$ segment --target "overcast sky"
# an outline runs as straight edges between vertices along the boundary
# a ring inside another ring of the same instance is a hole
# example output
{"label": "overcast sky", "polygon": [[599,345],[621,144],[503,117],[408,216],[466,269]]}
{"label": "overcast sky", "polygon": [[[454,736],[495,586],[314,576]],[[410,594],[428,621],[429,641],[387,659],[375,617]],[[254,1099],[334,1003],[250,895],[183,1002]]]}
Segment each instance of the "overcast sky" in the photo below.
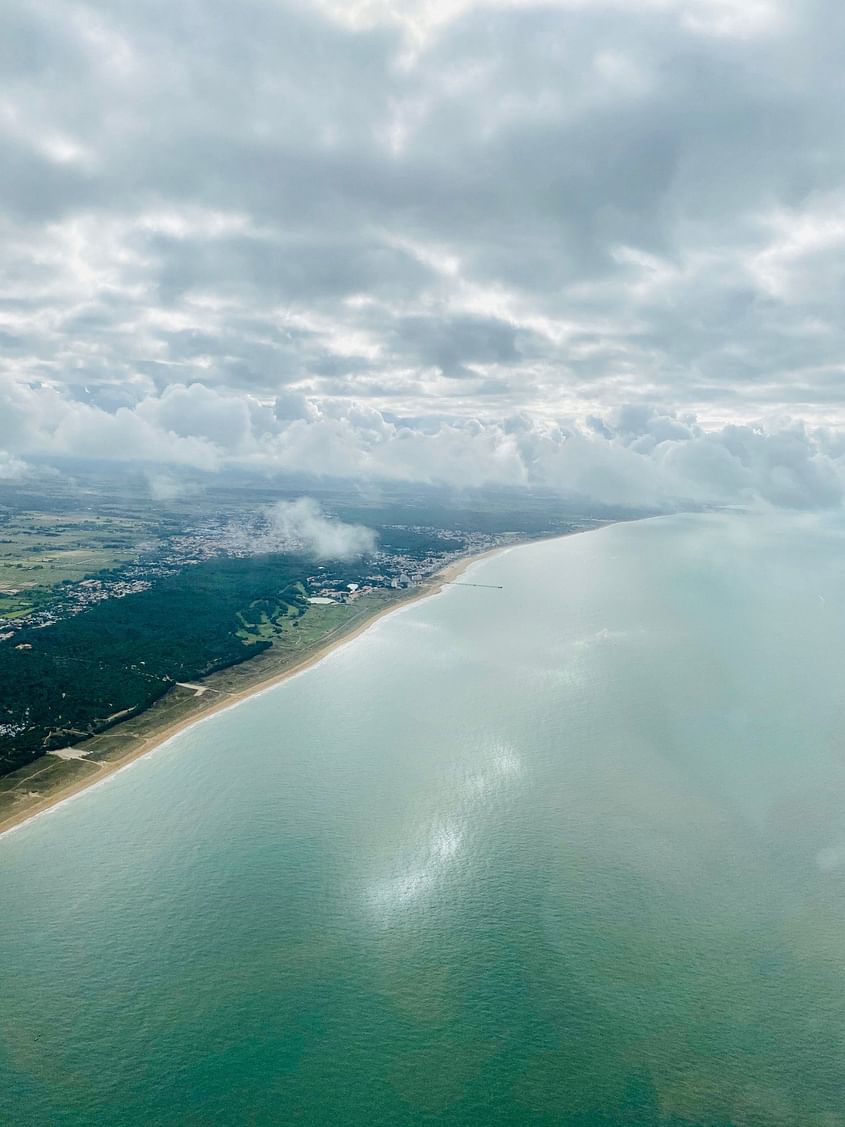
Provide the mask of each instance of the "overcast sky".
{"label": "overcast sky", "polygon": [[458,483],[541,483],[607,500],[764,500],[789,505],[839,504],[843,482],[845,225],[845,6],[819,0],[372,0],[151,0],[94,4],[5,0],[1,49],[0,476],[25,475],[30,454],[48,452],[155,460],[222,469],[228,464]]}

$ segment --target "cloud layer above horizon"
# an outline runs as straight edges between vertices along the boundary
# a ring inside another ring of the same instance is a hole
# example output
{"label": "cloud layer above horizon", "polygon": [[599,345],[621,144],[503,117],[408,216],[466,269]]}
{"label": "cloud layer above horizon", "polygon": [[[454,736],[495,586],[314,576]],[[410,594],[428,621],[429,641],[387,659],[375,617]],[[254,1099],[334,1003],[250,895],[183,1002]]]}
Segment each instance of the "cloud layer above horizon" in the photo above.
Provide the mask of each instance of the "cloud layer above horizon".
{"label": "cloud layer above horizon", "polygon": [[0,229],[4,267],[0,304],[0,479],[22,476],[30,453],[76,454],[221,468],[229,464],[327,474],[468,484],[540,484],[602,500],[635,503],[763,501],[794,505],[840,504],[845,473],[842,293],[845,276],[844,54],[845,11],[816,0],[476,0],[316,0],[307,6],[260,0],[88,4],[9,0],[2,46]]}

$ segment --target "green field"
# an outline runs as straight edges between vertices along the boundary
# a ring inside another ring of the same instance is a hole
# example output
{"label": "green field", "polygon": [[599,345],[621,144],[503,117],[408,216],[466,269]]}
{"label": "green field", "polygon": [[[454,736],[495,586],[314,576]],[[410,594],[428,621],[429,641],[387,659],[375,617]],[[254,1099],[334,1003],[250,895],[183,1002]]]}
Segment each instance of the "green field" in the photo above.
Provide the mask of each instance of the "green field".
{"label": "green field", "polygon": [[[247,646],[259,642],[269,642],[276,648],[286,651],[307,650],[357,615],[356,604],[333,603],[329,605],[311,604],[304,607],[296,604],[279,603],[268,610],[265,600],[258,600],[237,616],[242,627],[236,633]],[[299,583],[292,585],[289,593],[305,594],[304,586]]]}
{"label": "green field", "polygon": [[104,570],[117,567],[133,559],[140,544],[152,534],[152,527],[136,519],[77,513],[28,512],[11,514],[0,526],[0,617],[15,618],[31,612],[46,600],[52,588],[66,581],[75,582]]}

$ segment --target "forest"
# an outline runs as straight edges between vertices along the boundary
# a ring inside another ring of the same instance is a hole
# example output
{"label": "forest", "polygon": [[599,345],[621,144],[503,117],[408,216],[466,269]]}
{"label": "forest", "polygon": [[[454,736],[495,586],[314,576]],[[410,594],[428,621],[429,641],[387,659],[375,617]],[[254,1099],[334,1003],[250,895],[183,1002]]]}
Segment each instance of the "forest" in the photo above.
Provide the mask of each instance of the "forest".
{"label": "forest", "polygon": [[0,703],[0,775],[8,773],[53,748],[68,746],[116,722],[128,713],[148,707],[176,681],[188,681],[247,659],[272,644],[267,640],[245,640],[244,623],[302,613],[307,605],[303,587],[309,564],[302,556],[269,555],[246,558],[216,558],[191,567],[127,598],[112,598],[44,629],[30,628],[17,632],[14,646],[0,646],[0,683],[5,688]]}

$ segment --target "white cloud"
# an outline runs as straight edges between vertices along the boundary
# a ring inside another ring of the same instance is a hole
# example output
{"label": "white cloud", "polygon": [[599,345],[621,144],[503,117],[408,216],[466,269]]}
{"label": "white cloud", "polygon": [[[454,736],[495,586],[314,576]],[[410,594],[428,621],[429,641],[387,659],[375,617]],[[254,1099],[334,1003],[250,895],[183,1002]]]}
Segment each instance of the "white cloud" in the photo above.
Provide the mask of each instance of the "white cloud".
{"label": "white cloud", "polygon": [[[802,509],[840,505],[845,475],[845,440],[837,429],[809,428],[787,418],[754,425],[705,426],[693,415],[637,405],[579,419],[515,413],[500,418],[391,416],[366,403],[283,398],[279,410],[269,403],[204,387],[179,385],[112,412],[68,398],[48,387],[29,388],[24,402],[10,403],[20,419],[37,418],[38,424],[16,448],[20,454],[32,449],[56,454],[167,463],[211,470],[238,467],[358,480],[424,482],[461,488],[494,485],[542,487],[603,503],[668,506],[686,503],[783,505]],[[167,495],[168,471],[150,471],[151,490]]]}
{"label": "white cloud", "polygon": [[[843,14],[814,0],[509,0],[413,3],[398,0],[300,5],[223,0],[188,30],[181,7],[31,5],[12,0],[2,57],[0,220],[0,443],[10,452],[98,454],[216,469],[232,464],[412,480],[536,482],[604,497],[763,497],[797,504],[837,495],[838,461],[817,435],[845,425],[842,242],[845,157],[840,121]],[[629,437],[633,408],[651,420],[643,433]]]}
{"label": "white cloud", "polygon": [[24,461],[9,453],[8,451],[0,450],[0,481],[15,481],[20,480],[27,476],[30,471],[28,466]]}
{"label": "white cloud", "polygon": [[769,33],[781,27],[785,17],[784,4],[775,0],[635,0],[543,0],[466,0],[403,0],[318,0],[319,6],[331,18],[358,32],[385,25],[399,27],[417,49],[423,48],[449,25],[475,11],[556,9],[563,13],[611,12],[615,10],[666,13],[676,15],[685,27],[697,33],[741,38]]}
{"label": "white cloud", "polygon": [[167,471],[159,471],[147,470],[145,474],[151,497],[155,500],[165,502],[171,502],[180,498],[193,495],[199,491],[199,487],[195,483]]}
{"label": "white cloud", "polygon": [[[318,559],[348,560],[370,553],[375,549],[377,538],[375,533],[365,526],[347,523],[328,517],[313,498],[303,497],[294,501],[277,503],[268,510],[267,515],[270,530],[268,537],[273,546],[282,550],[302,550]],[[261,547],[268,547],[265,541]]]}

